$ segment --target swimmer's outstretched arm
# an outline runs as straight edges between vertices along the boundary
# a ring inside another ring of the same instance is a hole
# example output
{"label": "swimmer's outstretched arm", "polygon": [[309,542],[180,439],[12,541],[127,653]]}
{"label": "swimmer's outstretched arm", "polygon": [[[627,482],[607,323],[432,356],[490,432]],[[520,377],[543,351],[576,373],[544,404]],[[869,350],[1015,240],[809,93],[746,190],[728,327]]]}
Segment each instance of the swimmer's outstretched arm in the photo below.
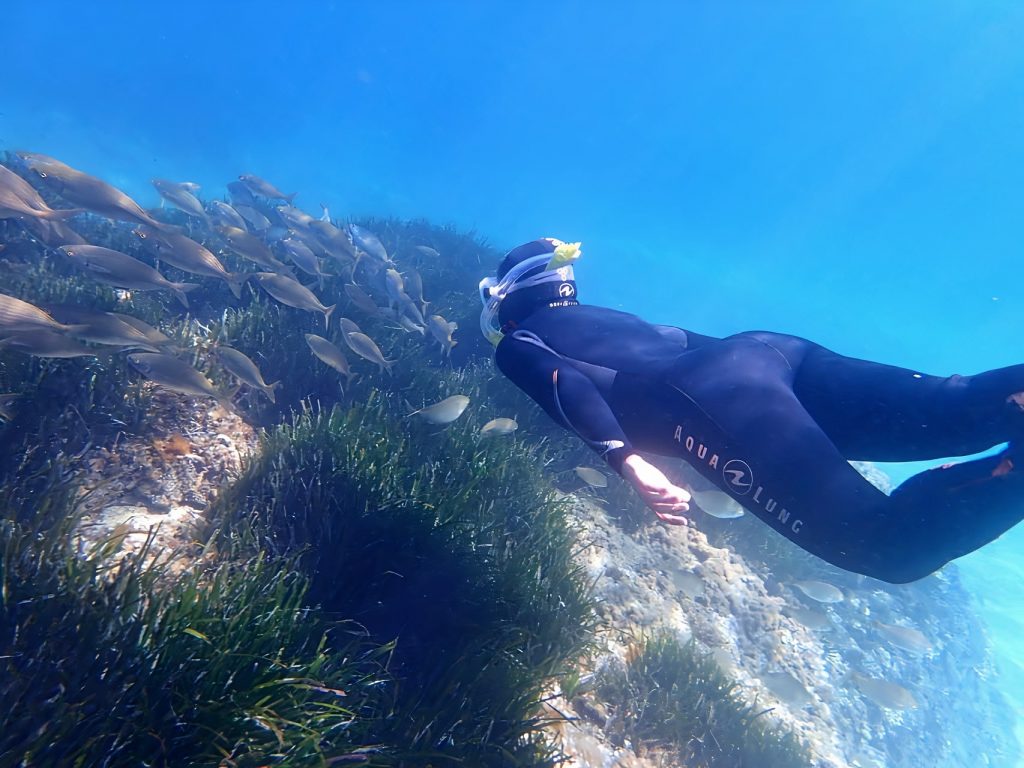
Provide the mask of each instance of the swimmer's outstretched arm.
{"label": "swimmer's outstretched arm", "polygon": [[661,471],[647,462],[634,451],[620,424],[597,388],[591,380],[532,335],[520,331],[504,337],[496,349],[496,363],[502,372],[541,406],[553,420],[574,432],[592,448],[639,493],[644,502],[663,521],[674,524],[686,524],[686,518],[673,513],[687,511],[690,494],[684,489],[672,484]]}

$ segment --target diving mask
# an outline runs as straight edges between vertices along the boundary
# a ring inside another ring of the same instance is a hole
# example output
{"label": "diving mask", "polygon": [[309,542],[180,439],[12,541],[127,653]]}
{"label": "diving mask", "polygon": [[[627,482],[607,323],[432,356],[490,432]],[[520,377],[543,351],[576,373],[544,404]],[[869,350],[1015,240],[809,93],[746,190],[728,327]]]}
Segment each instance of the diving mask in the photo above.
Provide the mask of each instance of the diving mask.
{"label": "diving mask", "polygon": [[[554,282],[566,283],[574,280],[572,262],[579,258],[581,252],[579,243],[569,244],[559,243],[554,253],[547,253],[527,258],[513,267],[500,279],[490,276],[480,281],[479,290],[483,307],[480,319],[480,325],[483,335],[496,346],[503,336],[498,318],[500,305],[503,299],[512,293],[523,289]],[[539,268],[540,271],[528,277],[524,276]]]}

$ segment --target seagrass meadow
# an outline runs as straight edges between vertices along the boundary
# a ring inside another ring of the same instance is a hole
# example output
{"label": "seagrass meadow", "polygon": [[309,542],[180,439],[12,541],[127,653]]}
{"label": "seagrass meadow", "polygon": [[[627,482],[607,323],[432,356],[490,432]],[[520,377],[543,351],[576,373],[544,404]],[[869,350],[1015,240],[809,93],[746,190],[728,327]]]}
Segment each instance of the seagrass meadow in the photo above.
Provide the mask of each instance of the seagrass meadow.
{"label": "seagrass meadow", "polygon": [[[538,766],[554,766],[564,759],[547,726],[559,714],[542,703],[561,687],[573,688],[603,631],[580,555],[590,544],[572,524],[564,491],[579,485],[570,469],[588,454],[556,432],[543,413],[493,371],[489,346],[476,331],[474,284],[500,255],[477,237],[420,221],[361,220],[402,271],[420,274],[428,313],[458,324],[455,347],[390,313],[381,264],[342,254],[311,285],[331,318],[279,303],[250,280],[236,298],[225,283],[190,275],[158,259],[153,262],[173,282],[196,281],[186,307],[164,292],[125,290],[92,280],[55,247],[70,235],[29,218],[0,219],[0,291],[46,310],[63,323],[81,323],[81,311],[145,322],[151,345],[204,373],[226,406],[259,431],[257,450],[198,517],[186,547],[165,549],[153,533],[133,549],[124,544],[135,531],[126,523],[98,537],[83,535],[83,510],[96,490],[81,484],[89,457],[127,442],[149,440],[158,388],[135,370],[124,347],[91,346],[64,358],[0,342],[0,391],[3,395],[0,472],[0,766]],[[345,349],[341,315],[376,343],[383,360],[353,360],[347,376],[313,356],[305,335],[316,334]],[[128,226],[82,214],[72,219],[74,237],[152,262]],[[168,207],[152,215],[214,252],[230,272],[244,273],[247,263],[205,223]],[[256,361],[274,397],[235,382],[216,354],[226,344]],[[446,425],[421,418],[415,412],[454,394],[469,398],[465,412]],[[189,419],[190,409],[222,408],[210,397],[172,403],[171,418]],[[495,438],[480,432],[495,417],[516,417],[519,431]],[[678,660],[702,675],[695,659]]]}

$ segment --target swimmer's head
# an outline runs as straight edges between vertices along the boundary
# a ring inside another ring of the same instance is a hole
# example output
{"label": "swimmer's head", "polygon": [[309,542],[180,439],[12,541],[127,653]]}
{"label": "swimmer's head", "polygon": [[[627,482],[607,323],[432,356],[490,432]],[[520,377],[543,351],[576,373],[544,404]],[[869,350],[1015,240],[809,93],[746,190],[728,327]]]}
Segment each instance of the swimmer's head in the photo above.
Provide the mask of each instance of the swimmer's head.
{"label": "swimmer's head", "polygon": [[481,316],[481,330],[492,343],[497,344],[506,328],[524,319],[542,306],[553,307],[572,306],[576,304],[576,286],[571,263],[581,256],[580,243],[568,244],[553,238],[542,238],[525,243],[507,252],[499,265],[496,276],[484,278],[479,285],[483,309]]}

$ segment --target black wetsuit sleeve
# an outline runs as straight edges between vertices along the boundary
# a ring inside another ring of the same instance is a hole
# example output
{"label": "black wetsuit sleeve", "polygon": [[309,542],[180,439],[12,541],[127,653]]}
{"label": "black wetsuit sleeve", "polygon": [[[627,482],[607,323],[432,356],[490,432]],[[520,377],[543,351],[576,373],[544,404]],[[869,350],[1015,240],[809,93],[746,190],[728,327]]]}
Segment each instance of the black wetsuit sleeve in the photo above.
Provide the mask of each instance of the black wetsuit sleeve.
{"label": "black wetsuit sleeve", "polygon": [[634,450],[608,404],[594,383],[585,375],[540,342],[507,335],[499,344],[496,351],[496,363],[501,372],[539,404],[553,420],[574,432],[599,454],[616,472],[620,472],[623,461]]}

